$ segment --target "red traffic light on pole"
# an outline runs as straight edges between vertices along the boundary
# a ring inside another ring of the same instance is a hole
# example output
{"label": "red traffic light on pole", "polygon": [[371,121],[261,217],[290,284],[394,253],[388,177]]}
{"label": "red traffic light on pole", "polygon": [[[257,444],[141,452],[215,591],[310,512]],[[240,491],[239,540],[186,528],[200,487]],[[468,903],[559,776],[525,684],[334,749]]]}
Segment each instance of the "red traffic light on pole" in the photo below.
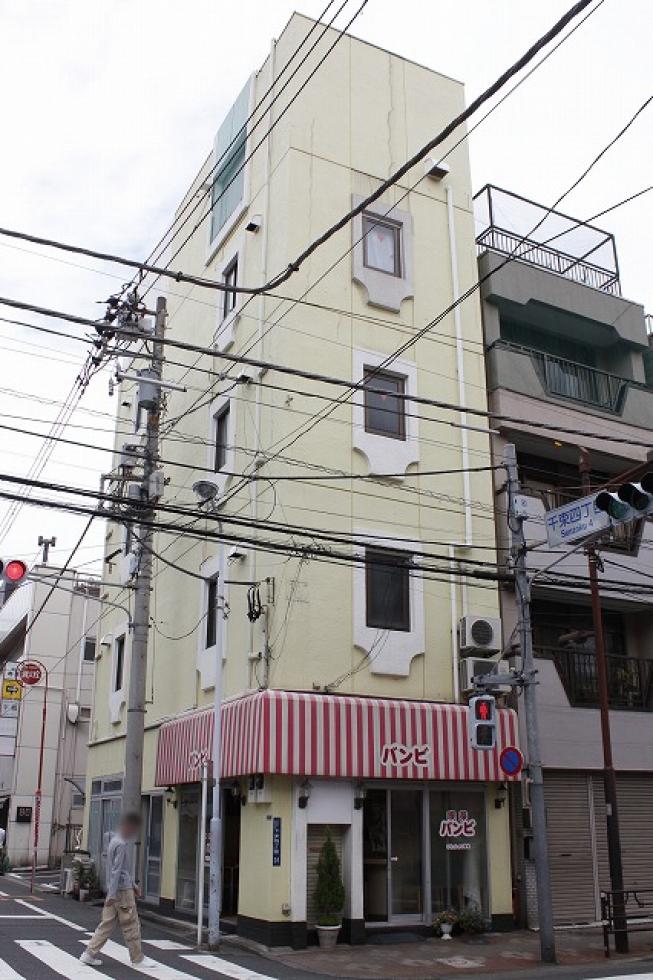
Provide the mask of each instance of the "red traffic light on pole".
{"label": "red traffic light on pole", "polygon": [[468,730],[470,744],[472,748],[480,750],[492,750],[496,745],[496,707],[495,698],[491,695],[479,695],[469,699],[468,714]]}
{"label": "red traffic light on pole", "polygon": [[20,582],[27,575],[27,565],[21,559],[11,559],[4,562],[0,559],[0,578],[4,581],[16,584]]}

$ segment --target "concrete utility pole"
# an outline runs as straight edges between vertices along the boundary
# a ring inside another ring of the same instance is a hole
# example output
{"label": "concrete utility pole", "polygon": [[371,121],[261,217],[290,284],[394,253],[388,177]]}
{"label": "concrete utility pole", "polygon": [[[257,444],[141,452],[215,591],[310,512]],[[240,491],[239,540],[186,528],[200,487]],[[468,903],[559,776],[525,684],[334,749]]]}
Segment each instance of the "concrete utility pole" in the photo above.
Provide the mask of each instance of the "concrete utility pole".
{"label": "concrete utility pole", "polygon": [[528,756],[528,772],[530,779],[530,795],[533,830],[533,842],[536,876],[538,912],[541,958],[542,962],[556,962],[552,901],[542,766],[540,752],[536,688],[537,684],[532,639],[530,584],[526,570],[526,545],[523,527],[524,516],[515,514],[515,500],[520,491],[515,446],[509,443],[504,450],[504,463],[507,471],[508,521],[511,538],[511,555],[514,569],[516,599],[518,608],[524,691],[524,702]]}
{"label": "concrete utility pole", "polygon": [[[123,783],[122,812],[140,812],[141,808],[147,652],[149,631],[152,566],[153,528],[140,526],[139,535],[141,540],[135,591],[132,642],[127,713],[127,724],[125,754],[125,774]],[[150,374],[155,383],[156,398],[147,411],[147,423],[142,490],[143,507],[138,512],[150,523],[155,515],[152,505],[152,478],[158,461],[161,399],[161,386],[156,384],[162,378],[163,352],[163,340],[166,316],[166,299],[160,296],[157,300]]]}
{"label": "concrete utility pole", "polygon": [[[595,653],[604,763],[604,790],[606,810],[608,854],[611,885],[613,896],[616,951],[622,953],[629,951],[625,904],[621,847],[618,812],[616,776],[612,755],[609,709],[608,674],[597,566],[599,560],[593,543],[588,543],[586,549],[588,560],[595,645]],[[587,495],[591,494],[591,486],[589,453],[581,448],[579,464],[583,493]]]}

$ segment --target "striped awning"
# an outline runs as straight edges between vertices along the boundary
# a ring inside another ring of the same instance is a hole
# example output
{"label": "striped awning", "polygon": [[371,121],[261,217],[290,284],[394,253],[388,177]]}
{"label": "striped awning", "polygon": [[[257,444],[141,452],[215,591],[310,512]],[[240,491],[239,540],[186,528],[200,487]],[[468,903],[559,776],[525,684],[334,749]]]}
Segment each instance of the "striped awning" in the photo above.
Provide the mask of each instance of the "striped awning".
{"label": "striped awning", "polygon": [[[268,690],[224,702],[222,714],[222,778],[258,773],[332,777],[490,781],[507,779],[499,767],[499,756],[504,747],[518,744],[517,718],[514,710],[498,709],[498,745],[493,751],[477,751],[470,748],[467,731],[467,707],[462,705]],[[214,710],[206,708],[163,723],[159,731],[156,765],[156,784],[165,786],[199,781],[203,762],[212,760]]]}

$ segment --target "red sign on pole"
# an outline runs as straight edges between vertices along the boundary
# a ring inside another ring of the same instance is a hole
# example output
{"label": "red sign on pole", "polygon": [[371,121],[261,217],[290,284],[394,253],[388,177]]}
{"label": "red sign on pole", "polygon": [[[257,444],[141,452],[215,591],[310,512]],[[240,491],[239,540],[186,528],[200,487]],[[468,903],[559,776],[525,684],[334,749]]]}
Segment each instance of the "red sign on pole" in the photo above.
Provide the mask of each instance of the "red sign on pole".
{"label": "red sign on pole", "polygon": [[24,684],[33,685],[39,682],[42,676],[42,668],[38,663],[27,661],[21,664],[20,664],[17,670],[17,680]]}

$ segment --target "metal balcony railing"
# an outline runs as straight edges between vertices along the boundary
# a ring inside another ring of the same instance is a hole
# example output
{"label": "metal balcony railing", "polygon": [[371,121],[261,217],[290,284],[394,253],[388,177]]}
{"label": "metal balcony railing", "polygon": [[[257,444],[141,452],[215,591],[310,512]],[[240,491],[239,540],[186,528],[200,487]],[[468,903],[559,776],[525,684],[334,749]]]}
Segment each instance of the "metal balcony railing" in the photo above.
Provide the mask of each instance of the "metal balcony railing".
{"label": "metal balcony railing", "polygon": [[487,185],[473,197],[479,252],[491,250],[538,267],[581,284],[616,295],[620,295],[619,273],[615,243],[612,235],[592,225],[557,211],[552,210],[511,192],[493,185]]}
{"label": "metal balcony railing", "polygon": [[522,353],[532,359],[538,374],[547,393],[552,396],[568,399],[601,409],[606,412],[617,414],[621,412],[626,391],[631,381],[586,365],[507,341],[499,340],[492,346]]}
{"label": "metal balcony railing", "polygon": [[[609,703],[612,708],[624,710],[652,710],[651,697],[653,687],[653,660],[613,655],[607,655]],[[598,707],[598,688],[596,660],[594,651],[581,651],[558,647],[538,647],[535,651],[536,657],[553,660],[571,706]]]}

